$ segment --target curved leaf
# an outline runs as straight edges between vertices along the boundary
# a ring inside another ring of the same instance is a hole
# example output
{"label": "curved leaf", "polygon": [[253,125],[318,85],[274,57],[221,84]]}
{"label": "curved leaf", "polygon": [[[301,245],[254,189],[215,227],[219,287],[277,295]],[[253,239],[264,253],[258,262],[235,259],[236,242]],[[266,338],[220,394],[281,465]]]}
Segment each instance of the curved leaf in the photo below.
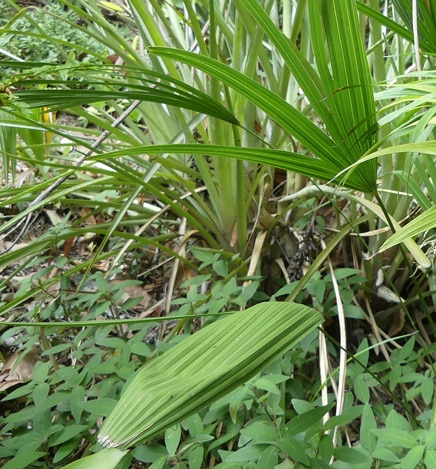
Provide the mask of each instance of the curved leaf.
{"label": "curved leaf", "polygon": [[213,59],[193,53],[176,49],[161,47],[151,47],[148,51],[152,54],[177,60],[192,66],[220,80],[240,93],[265,112],[287,132],[292,135],[319,157],[328,161],[334,161],[341,167],[341,156],[335,143],[313,123],[301,113],[276,94],[263,86],[259,83],[234,69]]}
{"label": "curved leaf", "polygon": [[379,252],[382,252],[423,232],[431,229],[436,228],[436,204],[423,213],[393,234],[380,248]]}
{"label": "curved leaf", "polygon": [[[48,79],[43,80],[28,79],[16,82],[15,86],[26,86],[26,89],[14,92],[14,98],[25,103],[31,107],[40,107],[45,106],[51,109],[60,109],[83,104],[88,104],[116,99],[128,99],[149,102],[162,103],[210,115],[239,126],[239,123],[235,116],[220,103],[204,93],[180,81],[159,73],[147,70],[140,70],[134,67],[118,67],[125,73],[137,73],[136,80],[144,83],[139,85],[127,83],[123,80],[110,80],[106,78],[102,80],[88,79],[84,88],[82,81],[71,81]],[[101,73],[107,73],[111,70],[104,66]],[[35,89],[28,87],[33,86],[44,86],[44,89]],[[97,73],[95,69],[91,69],[92,73]]]}
{"label": "curved leaf", "polygon": [[330,162],[303,154],[299,154],[282,150],[278,150],[267,148],[251,148],[201,144],[168,144],[166,145],[152,145],[138,146],[104,154],[89,158],[91,160],[102,161],[119,156],[139,154],[147,154],[151,155],[164,153],[177,154],[190,154],[216,156],[254,162],[255,163],[267,165],[286,170],[297,172],[311,178],[318,178],[325,181],[329,181],[333,180],[349,188],[356,190],[363,190],[361,181],[356,178],[346,178],[341,171],[338,179],[338,173],[336,167]]}
{"label": "curved leaf", "polygon": [[259,304],[246,310],[225,317],[202,329],[181,342],[159,357],[146,364],[127,386],[119,402],[101,428],[98,439],[103,446],[127,448],[141,441],[151,439],[161,434],[164,430],[196,412],[250,379],[269,363],[280,356],[294,344],[319,325],[324,320],[320,313],[304,305],[277,302]]}
{"label": "curved leaf", "polygon": [[115,469],[120,461],[125,456],[126,452],[115,448],[108,448],[110,449],[105,449],[93,455],[85,457],[67,465],[62,469],[92,469],[105,467],[103,468],[107,469]]}
{"label": "curved leaf", "polygon": [[[338,173],[348,165],[345,153],[346,148],[341,144],[337,144],[301,113],[277,95],[245,75],[213,59],[177,49],[157,47],[149,48],[150,53],[180,61],[199,69],[220,80],[227,85],[239,92],[266,113],[287,132],[292,135],[319,158],[323,167],[336,168]],[[368,171],[363,172],[359,170],[358,174],[350,176],[347,180],[348,187],[370,193],[375,191],[375,172],[371,177]]]}

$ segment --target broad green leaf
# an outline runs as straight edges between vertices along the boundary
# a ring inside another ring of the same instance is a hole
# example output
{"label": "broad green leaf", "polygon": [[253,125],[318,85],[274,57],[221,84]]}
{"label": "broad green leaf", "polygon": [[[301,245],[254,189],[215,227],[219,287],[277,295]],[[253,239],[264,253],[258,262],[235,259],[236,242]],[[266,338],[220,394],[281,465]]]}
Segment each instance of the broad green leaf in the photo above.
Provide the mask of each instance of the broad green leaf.
{"label": "broad green leaf", "polygon": [[60,432],[52,438],[50,438],[50,442],[49,446],[59,445],[67,441],[73,439],[77,435],[85,430],[88,427],[85,425],[78,425],[72,424],[74,425],[67,426]]}
{"label": "broad green leaf", "polygon": [[225,462],[246,462],[254,459],[258,459],[262,454],[266,447],[266,445],[260,445],[252,444],[254,445],[249,445],[241,448],[236,451],[231,453],[225,458]]}
{"label": "broad green leaf", "polygon": [[272,442],[277,440],[277,430],[272,425],[261,421],[257,421],[250,424],[239,432],[245,437],[247,437],[253,440],[257,443],[263,443]]}
{"label": "broad green leaf", "polygon": [[43,457],[47,453],[40,451],[28,450],[26,451],[21,451],[12,459],[2,466],[5,469],[24,469],[28,468],[30,464]]}
{"label": "broad green leaf", "polygon": [[421,386],[421,394],[424,401],[427,405],[430,405],[433,396],[434,390],[434,384],[433,379],[427,376],[425,376],[422,381]]}
{"label": "broad green leaf", "polygon": [[361,402],[365,404],[369,403],[370,394],[369,387],[363,375],[361,374],[356,377],[353,383],[354,389],[354,393],[357,399]]}
{"label": "broad green leaf", "polygon": [[373,434],[377,436],[380,445],[389,446],[397,446],[401,448],[405,448],[410,449],[417,445],[416,438],[410,433],[403,430],[390,427],[392,428],[376,429],[372,430]]}
{"label": "broad green leaf", "polygon": [[154,462],[150,466],[149,465],[150,469],[164,469],[167,464],[168,457],[162,457]]}
{"label": "broad green leaf", "polygon": [[286,437],[278,441],[278,445],[281,450],[286,454],[291,457],[293,461],[301,462],[305,465],[310,466],[310,460],[306,452],[306,446],[304,441],[300,441],[295,438],[290,438]]}
{"label": "broad green leaf", "polygon": [[[319,452],[320,459],[327,465],[330,461],[332,456],[334,447],[333,446],[333,440],[330,435],[329,432],[325,432],[321,437],[318,444]],[[323,466],[326,467],[330,467],[328,466]]]}
{"label": "broad green leaf", "polygon": [[426,450],[424,456],[424,462],[426,465],[426,467],[436,467],[436,451],[434,450]]}
{"label": "broad green leaf", "polygon": [[204,426],[202,420],[198,414],[194,414],[186,419],[184,422],[183,427],[187,429],[189,432],[190,436],[194,437],[203,433],[204,431]]}
{"label": "broad green leaf", "polygon": [[436,446],[436,425],[432,424],[431,424],[430,428],[426,435],[425,439],[426,447],[429,450],[435,450]]}
{"label": "broad green leaf", "polygon": [[293,463],[290,459],[284,459],[283,462],[275,466],[274,469],[294,469],[295,465]]}
{"label": "broad green leaf", "polygon": [[278,449],[276,446],[270,445],[263,451],[257,462],[257,466],[255,467],[262,468],[275,468],[278,461]]}
{"label": "broad green leaf", "polygon": [[165,431],[165,445],[170,456],[173,457],[175,454],[179,445],[181,437],[181,428],[180,424],[176,424]]}
{"label": "broad green leaf", "polygon": [[269,376],[262,376],[253,382],[253,386],[257,388],[268,392],[272,394],[280,395],[280,390],[278,386],[271,380],[270,381]]}
{"label": "broad green leaf", "polygon": [[315,409],[315,406],[311,403],[301,399],[292,399],[291,401],[292,405],[296,412],[300,415],[308,412]]}
{"label": "broad green leaf", "polygon": [[93,455],[85,457],[79,460],[69,464],[62,469],[95,469],[97,468],[114,469],[124,456],[127,453],[118,449],[113,448],[109,448],[101,451]]}
{"label": "broad green leaf", "polygon": [[372,454],[373,458],[380,459],[384,461],[386,461],[396,463],[400,461],[399,459],[393,452],[388,449],[384,447],[380,447],[375,450]]}
{"label": "broad green leaf", "polygon": [[166,448],[162,445],[153,443],[145,445],[139,445],[135,447],[132,451],[133,457],[139,461],[147,463],[151,463],[162,459],[163,458],[167,459],[168,455]]}
{"label": "broad green leaf", "polygon": [[316,408],[307,412],[298,415],[290,420],[286,427],[286,437],[292,437],[298,434],[307,430],[318,422],[321,422],[322,417],[333,407],[334,403],[330,404],[322,407]]}
{"label": "broad green leaf", "polygon": [[401,464],[401,468],[404,469],[414,469],[419,466],[419,464],[423,457],[425,448],[422,446],[417,446],[419,445],[412,447],[404,458],[402,459]]}
{"label": "broad green leaf", "polygon": [[344,467],[359,467],[358,464],[366,464],[362,466],[367,468],[371,467],[371,459],[369,455],[365,451],[358,448],[343,446],[334,449],[333,454],[337,460],[351,464]]}
{"label": "broad green leaf", "polygon": [[341,415],[331,417],[324,425],[324,430],[329,430],[337,426],[341,426],[343,427],[351,422],[361,416],[363,408],[363,405],[355,405],[352,407],[344,410]]}
{"label": "broad green leaf", "polygon": [[201,469],[203,462],[205,449],[201,446],[199,446],[189,450],[188,456],[188,460],[189,462],[188,467],[191,469]]}
{"label": "broad green leaf", "polygon": [[110,413],[116,404],[115,400],[111,398],[102,398],[100,399],[90,400],[78,403],[78,406],[82,408],[86,411],[93,414],[105,416],[110,414]]}
{"label": "broad green leaf", "polygon": [[74,451],[76,450],[81,438],[79,435],[77,438],[74,438],[62,444],[56,448],[56,451],[53,457],[53,463],[58,463],[61,461]]}
{"label": "broad green leaf", "polygon": [[260,304],[241,312],[235,313],[211,324],[181,342],[159,357],[146,364],[129,384],[122,395],[119,402],[101,428],[98,439],[103,446],[125,448],[160,435],[163,431],[216,400],[250,379],[272,361],[277,358],[322,322],[322,316],[314,310],[303,305],[276,302]]}
{"label": "broad green leaf", "polygon": [[376,422],[371,407],[367,404],[366,404],[363,411],[360,432],[360,437],[361,443],[363,448],[370,452],[371,452],[375,449],[377,438],[373,433],[377,428]]}

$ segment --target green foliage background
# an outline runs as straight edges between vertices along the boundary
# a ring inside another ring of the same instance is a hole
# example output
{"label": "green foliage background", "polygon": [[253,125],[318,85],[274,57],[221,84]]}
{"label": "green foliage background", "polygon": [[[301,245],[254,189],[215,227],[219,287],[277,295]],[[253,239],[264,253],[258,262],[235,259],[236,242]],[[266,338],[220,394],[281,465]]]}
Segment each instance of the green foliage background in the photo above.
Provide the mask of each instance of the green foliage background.
{"label": "green foliage background", "polygon": [[[198,468],[385,467],[433,467],[435,458],[434,366],[436,286],[434,270],[436,181],[434,123],[436,4],[434,0],[399,1],[357,0],[270,1],[238,0],[164,2],[133,0],[127,2],[59,1],[28,7],[6,0],[0,32],[1,81],[0,148],[2,155],[0,287],[1,351],[5,360],[14,353],[32,372],[15,387],[3,389],[1,457],[5,468],[46,467],[93,467],[104,459],[106,467]],[[144,311],[145,286],[153,289],[153,305]],[[238,327],[252,337],[238,342]],[[229,368],[219,365],[231,357]]]}

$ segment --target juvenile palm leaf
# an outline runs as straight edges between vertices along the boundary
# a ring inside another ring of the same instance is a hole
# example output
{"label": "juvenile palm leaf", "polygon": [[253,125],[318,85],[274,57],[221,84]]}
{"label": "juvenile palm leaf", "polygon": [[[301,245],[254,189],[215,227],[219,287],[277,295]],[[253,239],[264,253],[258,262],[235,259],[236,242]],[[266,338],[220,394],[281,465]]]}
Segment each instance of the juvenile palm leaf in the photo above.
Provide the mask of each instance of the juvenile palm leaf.
{"label": "juvenile palm leaf", "polygon": [[297,304],[276,302],[260,304],[222,319],[204,328],[145,365],[127,386],[119,402],[101,428],[98,439],[103,446],[127,448],[141,441],[151,439],[159,435],[167,428],[196,412],[250,379],[269,363],[280,356],[294,344],[319,325],[323,319],[322,315],[309,307]]}

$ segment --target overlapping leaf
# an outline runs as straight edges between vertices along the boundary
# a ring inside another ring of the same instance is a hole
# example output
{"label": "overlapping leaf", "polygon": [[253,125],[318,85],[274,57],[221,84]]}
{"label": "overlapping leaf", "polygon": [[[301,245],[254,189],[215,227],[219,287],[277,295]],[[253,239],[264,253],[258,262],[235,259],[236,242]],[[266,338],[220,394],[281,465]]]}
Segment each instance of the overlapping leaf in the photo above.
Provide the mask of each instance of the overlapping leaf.
{"label": "overlapping leaf", "polygon": [[436,205],[427,210],[409,223],[400,229],[389,238],[383,245],[380,250],[380,252],[384,251],[402,242],[428,230],[436,228]]}
{"label": "overlapping leaf", "polygon": [[[278,95],[244,74],[218,61],[206,56],[172,48],[150,47],[150,52],[168,61],[179,61],[204,72],[237,91],[264,112],[290,135],[303,144],[311,154],[299,156],[289,154],[287,165],[284,153],[279,167],[301,173],[307,176],[330,180],[352,163],[371,147],[376,129],[374,106],[368,70],[358,29],[356,3],[351,0],[333,3],[319,0],[310,3],[309,13],[312,24],[312,39],[318,67],[318,72],[313,67],[291,42],[286,39],[259,4],[245,0],[237,2],[241,11],[253,16],[298,82],[325,127],[326,132]],[[32,106],[70,106],[116,98],[135,99],[152,102],[159,102],[209,115],[239,125],[237,118],[219,102],[206,94],[176,79],[154,71],[142,70],[142,79],[138,71],[127,67],[127,73],[132,73],[137,83],[124,83],[115,81],[88,81],[89,89],[71,89],[58,89],[62,82],[53,81],[27,80],[26,85],[59,87],[51,90],[31,89],[17,92],[15,96]],[[373,194],[376,186],[375,162],[371,161],[359,167],[348,179],[335,181],[354,189]],[[261,152],[249,152],[249,160],[265,164],[276,165],[276,158]]]}
{"label": "overlapping leaf", "polygon": [[126,448],[138,442],[156,437],[169,427],[194,413],[248,380],[274,359],[278,357],[322,322],[322,315],[316,311],[303,305],[288,303],[263,303],[220,320],[200,330],[142,368],[128,385],[119,402],[102,427],[99,434],[99,440],[103,446]]}
{"label": "overlapping leaf", "polygon": [[[93,73],[86,82],[86,86],[80,81],[71,80],[67,82],[62,79],[27,79],[15,82],[15,86],[26,86],[26,89],[14,92],[14,96],[18,101],[22,101],[31,107],[48,107],[52,109],[62,109],[74,106],[118,99],[127,99],[161,103],[204,113],[234,124],[238,124],[237,119],[223,105],[199,90],[188,85],[179,80],[167,77],[166,75],[148,70],[129,67],[115,67],[125,73],[140,73],[132,77],[141,83],[129,83],[120,78],[116,79],[110,79],[106,77],[96,80],[95,76],[99,74],[95,68],[86,67],[80,68],[73,71],[85,74]],[[111,72],[112,67],[102,66],[100,74]]]}
{"label": "overlapping leaf", "polygon": [[[243,74],[210,58],[179,50],[164,48],[151,48],[150,52],[184,62],[195,67],[219,79],[242,94],[261,109],[291,135],[295,137],[320,159],[313,161],[326,176],[322,179],[327,179],[337,174],[344,166],[344,159],[342,152],[329,137],[297,110],[277,95]],[[356,178],[349,185],[371,193],[374,188],[360,179]],[[306,162],[312,157],[305,155],[300,155],[301,172],[306,164],[312,165]],[[300,172],[298,167],[288,167],[287,169]],[[274,165],[273,160],[269,164]]]}

